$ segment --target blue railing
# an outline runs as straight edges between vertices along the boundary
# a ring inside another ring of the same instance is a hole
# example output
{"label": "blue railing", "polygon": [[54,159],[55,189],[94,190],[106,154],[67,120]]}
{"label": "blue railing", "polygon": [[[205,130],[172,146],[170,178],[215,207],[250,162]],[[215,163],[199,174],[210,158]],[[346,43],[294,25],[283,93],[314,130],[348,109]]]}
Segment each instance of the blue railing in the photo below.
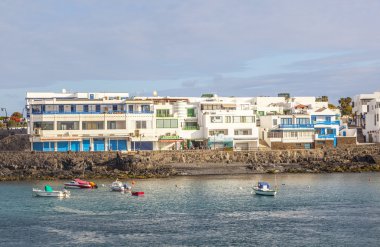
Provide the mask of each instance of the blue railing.
{"label": "blue railing", "polygon": [[318,133],[317,138],[322,139],[333,139],[337,136],[334,134],[329,134],[321,135],[323,134],[319,134]]}
{"label": "blue railing", "polygon": [[116,111],[98,112],[66,112],[50,111],[47,111],[43,112],[33,112],[32,115],[45,115],[64,114],[152,114],[155,112],[151,111]]}
{"label": "blue railing", "polygon": [[338,120],[334,121],[315,121],[314,124],[317,125],[340,125],[340,121]]}
{"label": "blue railing", "polygon": [[280,123],[279,128],[314,128],[314,124],[281,124]]}

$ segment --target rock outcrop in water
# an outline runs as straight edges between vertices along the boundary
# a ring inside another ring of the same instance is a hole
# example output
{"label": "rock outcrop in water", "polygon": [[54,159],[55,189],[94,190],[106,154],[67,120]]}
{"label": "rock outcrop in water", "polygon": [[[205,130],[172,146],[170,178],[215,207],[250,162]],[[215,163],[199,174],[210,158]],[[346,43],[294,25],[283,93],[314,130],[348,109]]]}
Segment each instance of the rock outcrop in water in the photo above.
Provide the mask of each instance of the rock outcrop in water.
{"label": "rock outcrop in water", "polygon": [[268,173],[283,172],[294,173],[347,172],[380,171],[380,145],[366,145],[364,146],[356,146],[340,149],[296,150],[274,151],[236,152],[206,150],[180,151],[142,152],[126,154],[115,152],[70,152],[66,153],[14,152],[0,152],[0,180],[47,179],[68,179],[85,175],[86,178],[145,177],[180,175],[221,174]]}

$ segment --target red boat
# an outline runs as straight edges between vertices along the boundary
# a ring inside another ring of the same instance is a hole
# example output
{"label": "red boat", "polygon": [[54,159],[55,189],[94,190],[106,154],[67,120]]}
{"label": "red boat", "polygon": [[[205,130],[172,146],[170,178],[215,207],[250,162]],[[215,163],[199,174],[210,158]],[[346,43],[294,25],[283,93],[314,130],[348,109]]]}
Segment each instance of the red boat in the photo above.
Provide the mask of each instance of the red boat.
{"label": "red boat", "polygon": [[93,188],[97,188],[97,186],[94,182],[90,182],[79,179],[74,179],[73,181],[64,184],[65,188],[69,189],[76,188],[80,189]]}
{"label": "red boat", "polygon": [[140,191],[138,192],[133,192],[131,193],[133,197],[134,196],[143,196],[144,194],[144,192]]}

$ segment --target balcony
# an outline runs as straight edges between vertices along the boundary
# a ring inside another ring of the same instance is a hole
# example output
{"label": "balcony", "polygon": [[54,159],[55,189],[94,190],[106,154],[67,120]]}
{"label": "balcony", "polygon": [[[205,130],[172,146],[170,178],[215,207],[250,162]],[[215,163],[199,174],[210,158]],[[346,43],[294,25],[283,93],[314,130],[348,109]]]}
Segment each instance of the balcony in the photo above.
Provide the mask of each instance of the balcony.
{"label": "balcony", "polygon": [[314,125],[340,125],[340,121],[338,120],[334,121],[316,121],[315,120]]}
{"label": "balcony", "polygon": [[172,114],[156,114],[156,117],[165,118],[170,117],[174,117],[174,115]]}
{"label": "balcony", "polygon": [[279,128],[305,128],[312,129],[314,128],[314,124],[281,124],[280,123]]}
{"label": "balcony", "polygon": [[152,114],[155,112],[151,111],[128,111],[127,114]]}
{"label": "balcony", "polygon": [[181,129],[183,130],[199,130],[200,129],[199,126],[186,126]]}
{"label": "balcony", "polygon": [[316,139],[333,139],[337,136],[335,134],[316,134]]}

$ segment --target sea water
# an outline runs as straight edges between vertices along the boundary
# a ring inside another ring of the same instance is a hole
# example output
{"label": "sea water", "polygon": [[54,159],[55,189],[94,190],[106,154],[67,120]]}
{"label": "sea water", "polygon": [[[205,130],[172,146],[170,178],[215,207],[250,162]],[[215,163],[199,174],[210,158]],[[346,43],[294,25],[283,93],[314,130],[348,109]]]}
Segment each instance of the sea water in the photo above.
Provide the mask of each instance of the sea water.
{"label": "sea water", "polygon": [[[146,192],[144,197],[137,197],[117,192],[110,192],[109,185],[112,180],[97,180],[100,189],[80,190],[71,190],[71,197],[67,199],[32,197],[32,188],[49,184],[55,189],[62,189],[64,181],[8,182],[0,182],[0,246],[196,246],[380,246],[380,173],[364,173],[360,174],[297,174],[221,176],[178,177],[163,179],[136,180],[134,190]],[[257,196],[252,191],[252,186],[259,181],[266,181],[279,188],[276,197]]]}

